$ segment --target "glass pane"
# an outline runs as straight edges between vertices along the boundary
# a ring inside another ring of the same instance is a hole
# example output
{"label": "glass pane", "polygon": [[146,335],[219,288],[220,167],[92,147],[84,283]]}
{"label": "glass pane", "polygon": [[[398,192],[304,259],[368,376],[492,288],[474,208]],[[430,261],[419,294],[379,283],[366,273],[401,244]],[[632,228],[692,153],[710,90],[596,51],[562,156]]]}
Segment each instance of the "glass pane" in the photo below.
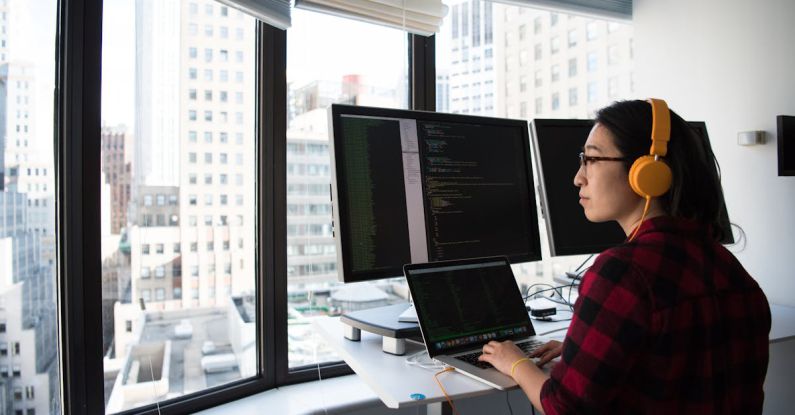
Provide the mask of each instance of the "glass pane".
{"label": "glass pane", "polygon": [[[633,29],[631,25],[605,22],[607,21],[477,0],[453,0],[445,3],[451,6],[436,42],[437,92],[437,111],[483,115],[517,119],[548,118],[591,118],[594,111],[616,100],[634,97],[632,46]],[[572,271],[584,261],[586,256],[548,257],[548,248],[542,248],[545,257],[543,261],[514,265],[514,271],[520,284],[527,286],[534,283],[550,282],[553,276]],[[548,246],[545,223],[539,215],[542,246]],[[477,30],[466,30],[477,22],[481,27]]]}
{"label": "glass pane", "polygon": [[[335,247],[331,229],[330,176],[330,163],[327,107],[333,103],[399,108],[408,108],[407,58],[407,35],[402,31],[301,10],[293,9],[292,26],[287,33],[288,78],[287,189],[288,313],[289,367],[295,367],[340,359],[314,334],[310,324],[312,318],[324,315],[338,315],[343,312],[407,301],[392,286],[392,281],[378,281],[344,285],[338,282]],[[377,300],[367,299],[365,295],[376,295]]]}
{"label": "glass pane", "polygon": [[254,299],[255,275],[255,19],[214,1],[106,0],[104,10],[102,93],[102,185],[103,325],[106,412],[112,413],[192,393],[256,374],[256,355]]}
{"label": "glass pane", "polygon": [[57,0],[17,1],[0,0],[0,388],[2,392],[0,413],[60,413],[59,371],[56,303],[55,171],[54,167],[53,106],[54,99],[56,19]]}

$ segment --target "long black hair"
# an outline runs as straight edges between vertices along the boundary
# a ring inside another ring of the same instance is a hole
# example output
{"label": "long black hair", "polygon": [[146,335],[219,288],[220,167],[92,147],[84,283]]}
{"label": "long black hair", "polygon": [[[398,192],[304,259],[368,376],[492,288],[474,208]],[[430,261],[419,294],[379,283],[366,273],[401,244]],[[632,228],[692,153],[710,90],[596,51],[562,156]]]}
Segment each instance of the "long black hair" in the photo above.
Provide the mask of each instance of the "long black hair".
{"label": "long black hair", "polygon": [[[670,190],[659,198],[663,209],[670,215],[695,220],[703,224],[711,226],[713,238],[718,241],[730,240],[732,235],[725,235],[725,230],[721,225],[728,222],[725,212],[723,193],[720,178],[720,167],[708,144],[689,124],[673,111],[670,111],[671,131],[667,154],[663,159],[671,168],[673,179]],[[653,116],[651,106],[648,102],[640,100],[617,101],[596,113],[595,121],[608,129],[613,137],[617,148],[628,160],[625,164],[627,171],[638,157],[649,154]]]}

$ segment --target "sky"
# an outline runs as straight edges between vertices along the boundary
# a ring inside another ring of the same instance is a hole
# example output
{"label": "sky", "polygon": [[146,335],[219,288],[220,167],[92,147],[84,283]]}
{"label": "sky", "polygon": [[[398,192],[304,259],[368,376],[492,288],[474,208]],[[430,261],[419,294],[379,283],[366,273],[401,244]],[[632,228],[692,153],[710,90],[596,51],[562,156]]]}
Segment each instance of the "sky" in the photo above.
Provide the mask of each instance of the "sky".
{"label": "sky", "polygon": [[[339,22],[343,19],[293,8],[293,26],[288,31],[288,47],[287,80],[298,86],[317,79],[339,81],[344,74],[361,74],[368,85],[393,88],[404,84],[407,70],[407,37],[404,31],[351,20],[344,20],[344,25]],[[53,126],[53,99],[55,68],[55,37],[57,0],[11,0],[12,20],[9,46],[11,59],[33,62],[36,68],[36,121],[37,142],[47,150],[51,149]],[[126,125],[131,132],[134,124],[135,46],[135,0],[105,0],[103,10],[102,89],[102,122],[109,126]]]}
{"label": "sky", "polygon": [[[288,30],[288,48],[287,79],[299,86],[316,79],[339,81],[345,74],[363,74],[368,85],[394,87],[404,82],[407,62],[406,34],[402,31],[346,19],[344,24],[339,24],[341,19],[298,9],[292,9],[292,28]],[[125,124],[130,132],[134,125],[135,41],[135,0],[105,0],[103,22],[102,119],[107,126]]]}

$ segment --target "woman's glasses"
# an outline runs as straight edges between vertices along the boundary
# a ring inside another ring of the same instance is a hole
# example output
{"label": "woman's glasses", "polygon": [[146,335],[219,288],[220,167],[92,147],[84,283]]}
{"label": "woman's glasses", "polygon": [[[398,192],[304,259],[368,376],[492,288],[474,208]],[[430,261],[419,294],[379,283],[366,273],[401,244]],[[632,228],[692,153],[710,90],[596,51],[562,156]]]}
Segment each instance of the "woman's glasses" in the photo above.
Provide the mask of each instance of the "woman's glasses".
{"label": "woman's glasses", "polygon": [[615,157],[610,157],[588,156],[583,153],[585,152],[579,152],[579,159],[580,165],[586,172],[588,163],[596,161],[623,161],[621,162],[627,161],[627,158]]}

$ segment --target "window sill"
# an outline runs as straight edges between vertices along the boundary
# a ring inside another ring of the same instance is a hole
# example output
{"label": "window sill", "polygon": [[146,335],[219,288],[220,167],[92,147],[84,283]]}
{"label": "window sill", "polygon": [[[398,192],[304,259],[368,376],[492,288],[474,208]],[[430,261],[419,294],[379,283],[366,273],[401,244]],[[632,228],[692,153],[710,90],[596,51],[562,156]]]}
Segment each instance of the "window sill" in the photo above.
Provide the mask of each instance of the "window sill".
{"label": "window sill", "polygon": [[265,407],[268,413],[289,415],[296,414],[319,413],[325,414],[348,413],[363,409],[385,408],[379,398],[355,375],[344,376],[282,387],[260,393],[199,412],[200,415],[227,415],[245,413],[261,413]]}

